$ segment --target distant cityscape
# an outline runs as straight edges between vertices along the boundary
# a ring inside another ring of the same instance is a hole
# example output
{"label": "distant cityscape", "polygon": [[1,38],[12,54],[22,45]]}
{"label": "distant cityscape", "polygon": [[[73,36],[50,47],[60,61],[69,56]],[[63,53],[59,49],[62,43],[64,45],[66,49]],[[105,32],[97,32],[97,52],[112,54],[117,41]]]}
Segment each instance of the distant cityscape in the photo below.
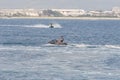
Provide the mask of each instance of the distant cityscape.
{"label": "distant cityscape", "polygon": [[0,18],[7,17],[105,17],[116,18],[120,18],[120,7],[114,7],[109,11],[96,10],[86,11],[82,9],[0,9]]}

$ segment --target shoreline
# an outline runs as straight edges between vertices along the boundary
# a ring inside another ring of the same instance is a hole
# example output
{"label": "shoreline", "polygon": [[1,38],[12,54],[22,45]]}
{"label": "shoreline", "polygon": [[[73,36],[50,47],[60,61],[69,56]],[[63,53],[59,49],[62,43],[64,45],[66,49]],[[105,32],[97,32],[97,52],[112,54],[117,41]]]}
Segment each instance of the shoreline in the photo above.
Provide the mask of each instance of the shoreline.
{"label": "shoreline", "polygon": [[0,19],[74,19],[87,20],[120,20],[120,18],[116,18],[106,17],[0,17]]}

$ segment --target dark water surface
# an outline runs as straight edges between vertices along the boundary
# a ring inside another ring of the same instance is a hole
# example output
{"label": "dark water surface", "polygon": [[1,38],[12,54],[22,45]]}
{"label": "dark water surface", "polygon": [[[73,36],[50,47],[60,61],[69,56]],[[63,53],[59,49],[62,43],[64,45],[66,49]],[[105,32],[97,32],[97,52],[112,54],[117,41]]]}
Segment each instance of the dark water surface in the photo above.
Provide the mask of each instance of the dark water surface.
{"label": "dark water surface", "polygon": [[[0,19],[0,79],[3,80],[119,80],[120,78],[120,20],[79,20],[73,19],[65,20],[59,19],[61,20],[53,19]],[[53,39],[59,38],[60,35],[64,36],[65,40],[68,44],[67,46],[50,45],[47,42]],[[49,23],[53,23],[55,28],[49,28]]]}

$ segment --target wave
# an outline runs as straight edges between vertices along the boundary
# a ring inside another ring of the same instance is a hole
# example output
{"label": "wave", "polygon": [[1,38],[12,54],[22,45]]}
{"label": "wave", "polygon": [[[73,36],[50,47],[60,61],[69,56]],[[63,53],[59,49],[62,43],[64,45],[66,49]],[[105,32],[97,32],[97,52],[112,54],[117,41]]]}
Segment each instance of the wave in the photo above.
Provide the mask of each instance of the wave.
{"label": "wave", "polygon": [[99,48],[103,46],[100,45],[95,45],[83,44],[74,44],[62,45],[49,44],[45,44],[42,46],[47,47],[68,47],[81,48]]}
{"label": "wave", "polygon": [[72,44],[76,47],[81,48],[99,48],[103,46],[101,45],[95,45],[83,44]]}
{"label": "wave", "polygon": [[[49,28],[49,25],[41,24],[37,24],[33,25],[28,25],[24,27],[28,27],[39,28]],[[54,28],[61,28],[63,27],[59,24],[54,24]]]}
{"label": "wave", "polygon": [[13,25],[9,24],[7,25],[0,25],[1,26],[5,26],[16,27],[14,26],[18,27],[26,26],[24,25]]}
{"label": "wave", "polygon": [[105,47],[110,48],[120,49],[120,45],[105,45]]}
{"label": "wave", "polygon": [[11,45],[13,46],[7,45],[0,45],[0,50],[40,50],[42,48],[39,46],[34,47],[36,46],[28,46],[16,45]]}
{"label": "wave", "polygon": [[27,25],[23,27],[27,27],[38,28],[49,28],[49,26],[42,24],[37,24],[33,25]]}
{"label": "wave", "polygon": [[27,48],[32,48],[30,49],[34,48],[32,49],[37,48],[41,48],[39,47],[43,48],[52,47],[57,47],[55,48],[59,47],[58,48],[62,47],[66,47],[79,48],[87,48],[85,49],[90,48],[104,49],[120,49],[120,45],[96,45],[82,44],[75,44],[61,45],[47,44],[49,43],[41,45],[26,45],[28,44],[25,45],[21,43],[6,43],[4,44],[0,44],[0,50],[5,48],[5,49],[9,48],[7,49],[17,49],[24,48],[22,49]]}
{"label": "wave", "polygon": [[120,45],[95,45],[83,44],[72,44],[72,46],[74,46],[78,48],[107,48],[120,49]]}
{"label": "wave", "polygon": [[[51,44],[47,43],[49,44],[45,44],[41,46],[48,47],[66,47],[68,45],[59,45]],[[69,44],[68,46],[70,46]]]}
{"label": "wave", "polygon": [[[29,27],[32,28],[30,27],[35,28],[49,28],[49,25],[44,24],[40,24],[28,25],[13,25],[9,24],[7,25],[0,25],[0,26],[4,26],[17,27]],[[62,26],[60,24],[56,23],[55,25],[54,23],[54,28],[62,28]]]}

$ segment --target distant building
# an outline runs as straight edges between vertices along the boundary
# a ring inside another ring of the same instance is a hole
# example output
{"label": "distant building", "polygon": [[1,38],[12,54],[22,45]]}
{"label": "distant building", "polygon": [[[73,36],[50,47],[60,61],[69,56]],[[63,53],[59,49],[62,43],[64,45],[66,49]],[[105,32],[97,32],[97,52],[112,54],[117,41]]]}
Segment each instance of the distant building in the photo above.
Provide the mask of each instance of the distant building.
{"label": "distant building", "polygon": [[91,16],[100,16],[101,12],[99,11],[89,11],[87,14]]}
{"label": "distant building", "polygon": [[0,12],[0,16],[7,16],[16,17],[27,16],[38,17],[39,15],[37,10],[31,9],[1,9]]}
{"label": "distant building", "polygon": [[115,16],[120,17],[120,7],[115,7],[112,9],[112,13],[113,12]]}
{"label": "distant building", "polygon": [[88,16],[95,17],[115,17],[112,11],[105,11],[98,10],[94,11],[88,11],[87,14]]}
{"label": "distant building", "polygon": [[28,9],[24,10],[24,11],[27,16],[38,17],[39,15],[37,11],[38,10],[31,9]]}
{"label": "distant building", "polygon": [[85,14],[85,11],[81,9],[52,9],[52,11],[57,11],[64,15],[65,16],[79,16]]}
{"label": "distant building", "polygon": [[90,11],[86,11],[82,9],[0,9],[0,17],[120,17],[120,7],[115,7],[110,11],[106,11],[96,10]]}
{"label": "distant building", "polygon": [[120,7],[113,7],[112,12],[116,13],[120,13]]}

